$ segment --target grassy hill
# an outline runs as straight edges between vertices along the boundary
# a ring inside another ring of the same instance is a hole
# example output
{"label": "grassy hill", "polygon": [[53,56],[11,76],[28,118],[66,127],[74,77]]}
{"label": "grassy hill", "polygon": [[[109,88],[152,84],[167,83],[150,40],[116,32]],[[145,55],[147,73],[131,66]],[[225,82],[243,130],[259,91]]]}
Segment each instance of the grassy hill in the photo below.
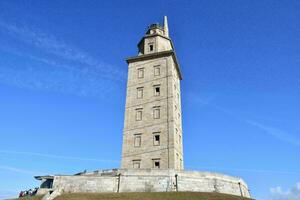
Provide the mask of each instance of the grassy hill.
{"label": "grassy hill", "polygon": [[33,197],[25,197],[17,199],[14,200],[41,200],[43,196],[35,196]]}
{"label": "grassy hill", "polygon": [[[217,193],[211,193],[189,192],[177,192],[179,193],[171,192],[164,192],[162,193],[100,193],[81,193],[65,194],[55,199],[56,200],[249,200],[248,198],[244,198],[237,196],[230,195]],[[30,198],[20,198],[23,200],[41,200],[42,197],[32,197]]]}

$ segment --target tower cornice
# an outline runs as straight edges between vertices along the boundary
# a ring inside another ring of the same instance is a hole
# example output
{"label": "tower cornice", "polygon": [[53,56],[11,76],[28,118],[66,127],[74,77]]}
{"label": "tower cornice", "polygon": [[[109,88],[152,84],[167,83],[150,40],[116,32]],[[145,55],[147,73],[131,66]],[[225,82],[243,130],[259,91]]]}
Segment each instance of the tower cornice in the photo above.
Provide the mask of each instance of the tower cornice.
{"label": "tower cornice", "polygon": [[174,60],[176,68],[178,72],[180,80],[182,80],[182,75],[180,69],[179,63],[177,58],[176,55],[175,51],[171,50],[166,51],[156,52],[155,53],[140,55],[132,57],[130,57],[126,58],[126,61],[128,64],[131,63],[138,61],[142,61],[151,59],[163,57],[168,56],[172,56]]}

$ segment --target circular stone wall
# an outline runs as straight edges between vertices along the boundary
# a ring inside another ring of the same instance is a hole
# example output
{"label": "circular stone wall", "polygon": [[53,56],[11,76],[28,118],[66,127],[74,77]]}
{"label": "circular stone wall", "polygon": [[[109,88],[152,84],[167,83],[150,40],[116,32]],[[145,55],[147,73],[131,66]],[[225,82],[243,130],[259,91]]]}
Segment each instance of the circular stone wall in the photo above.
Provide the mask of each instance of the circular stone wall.
{"label": "circular stone wall", "polygon": [[120,192],[185,192],[189,191],[192,192],[215,192],[241,196],[250,198],[250,195],[247,184],[240,178],[216,173],[193,171],[165,170],[159,169],[115,169],[113,170],[98,171],[79,174],[71,176],[53,176],[53,188],[49,189],[49,191],[54,191],[53,196],[64,193],[88,192],[92,193],[111,192],[109,193]]}

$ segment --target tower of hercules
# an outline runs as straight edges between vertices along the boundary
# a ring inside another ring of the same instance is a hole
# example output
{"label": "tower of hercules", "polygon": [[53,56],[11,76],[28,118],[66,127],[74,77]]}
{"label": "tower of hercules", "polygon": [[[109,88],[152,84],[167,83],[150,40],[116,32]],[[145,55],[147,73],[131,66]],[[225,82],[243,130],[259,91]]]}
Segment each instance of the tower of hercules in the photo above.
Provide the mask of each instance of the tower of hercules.
{"label": "tower of hercules", "polygon": [[138,55],[133,57],[127,58],[128,68],[128,75],[124,127],[123,135],[122,158],[122,168],[126,169],[139,168],[176,169],[183,170],[182,124],[181,104],[180,83],[182,79],[179,65],[175,53],[173,44],[169,36],[167,17],[164,17],[164,25],[154,24],[150,25],[146,33],[138,44]]}

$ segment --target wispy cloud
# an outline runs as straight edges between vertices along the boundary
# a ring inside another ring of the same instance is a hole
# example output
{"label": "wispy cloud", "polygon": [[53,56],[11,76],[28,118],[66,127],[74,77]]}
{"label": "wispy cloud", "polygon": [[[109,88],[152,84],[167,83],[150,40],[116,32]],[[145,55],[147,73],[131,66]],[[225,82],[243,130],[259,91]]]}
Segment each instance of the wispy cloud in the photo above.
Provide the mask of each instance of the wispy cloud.
{"label": "wispy cloud", "polygon": [[75,160],[82,161],[91,161],[95,162],[110,163],[119,163],[119,161],[117,160],[110,160],[98,159],[90,158],[70,156],[61,155],[49,154],[34,152],[15,151],[8,150],[0,150],[0,153],[5,154],[16,154],[21,155],[34,156],[50,158],[57,159]]}
{"label": "wispy cloud", "polygon": [[259,123],[255,121],[249,120],[245,120],[247,123],[260,129],[266,133],[272,136],[277,139],[288,143],[296,146],[300,146],[300,140],[299,140],[286,132],[277,128],[269,126]]}
{"label": "wispy cloud", "polygon": [[270,192],[271,194],[269,198],[269,200],[299,200],[300,198],[300,182],[298,182],[295,186],[290,189],[289,189],[285,191],[279,186],[278,187],[270,188]]}
{"label": "wispy cloud", "polygon": [[28,174],[33,175],[41,173],[41,172],[34,171],[18,168],[13,167],[9,166],[6,166],[0,165],[0,170],[10,171],[12,172],[24,174]]}
{"label": "wispy cloud", "polygon": [[9,34],[15,36],[16,38],[43,50],[58,56],[62,58],[78,62],[94,68],[106,74],[109,74],[111,79],[118,80],[125,77],[125,73],[117,68],[95,58],[91,56],[87,53],[77,48],[67,44],[63,41],[58,39],[53,35],[41,31],[36,28],[35,29],[31,28],[25,25],[21,25],[17,26],[18,25],[8,24],[0,21],[0,27],[5,30]]}
{"label": "wispy cloud", "polygon": [[[54,90],[59,92],[76,94],[82,96],[105,96],[114,87],[118,86],[119,82],[125,80],[126,75],[125,71],[118,68],[93,57],[86,52],[79,49],[71,45],[66,44],[63,40],[57,38],[53,35],[27,25],[22,25],[10,24],[0,21],[0,31],[4,36],[13,38],[18,43],[23,43],[29,45],[31,49],[37,49],[37,51],[27,51],[19,50],[20,44],[13,48],[10,44],[3,47],[3,44],[0,50],[8,52],[20,58],[30,60],[35,65],[23,63],[18,67],[16,63],[9,64],[1,62],[0,81],[9,84],[19,87],[43,90]],[[48,68],[44,66],[53,66]]]}
{"label": "wispy cloud", "polygon": [[273,137],[274,138],[292,145],[296,146],[300,146],[300,140],[287,132],[276,127],[271,126],[255,121],[257,120],[246,119],[235,114],[235,113],[228,109],[222,107],[213,103],[213,99],[214,100],[216,96],[213,96],[205,98],[201,98],[196,95],[192,95],[194,96],[192,101],[196,102],[194,103],[199,103],[204,106],[209,106],[215,109],[232,117],[237,120],[241,121],[247,124],[257,128],[267,134]]}

